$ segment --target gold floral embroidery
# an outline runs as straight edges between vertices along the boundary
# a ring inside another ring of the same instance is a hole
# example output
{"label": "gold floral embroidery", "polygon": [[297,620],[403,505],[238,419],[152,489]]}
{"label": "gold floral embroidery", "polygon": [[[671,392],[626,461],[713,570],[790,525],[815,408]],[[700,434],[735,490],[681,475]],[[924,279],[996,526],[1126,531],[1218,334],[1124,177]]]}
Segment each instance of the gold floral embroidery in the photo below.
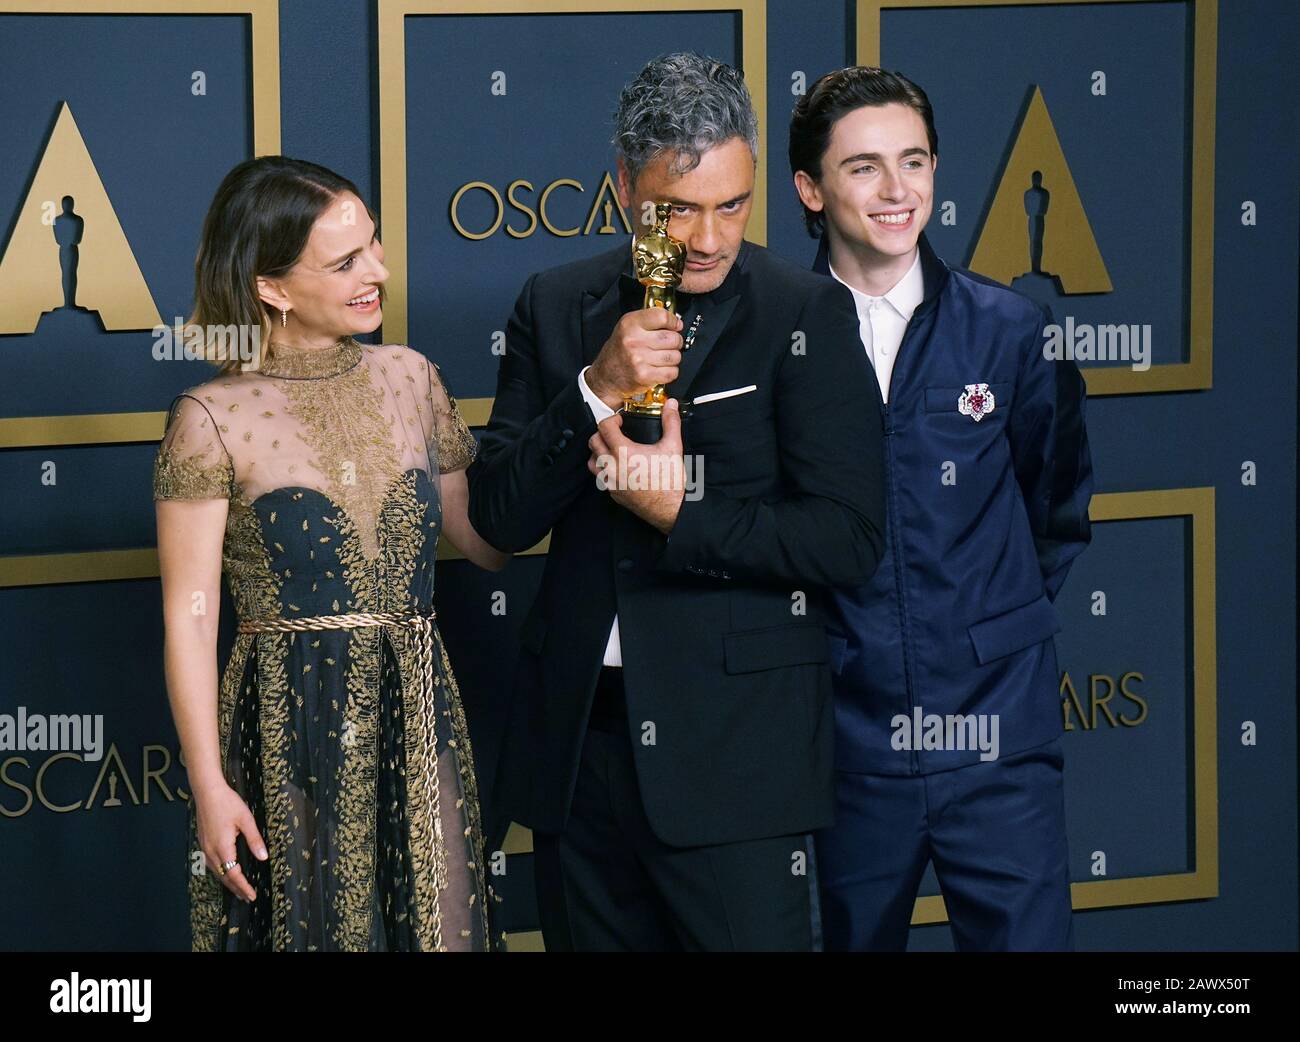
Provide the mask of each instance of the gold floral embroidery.
{"label": "gold floral embroidery", "polygon": [[363,349],[359,343],[350,337],[344,337],[328,348],[306,348],[296,345],[278,345],[272,342],[268,355],[256,370],[264,376],[293,379],[320,379],[339,375],[352,369],[363,357]]}
{"label": "gold floral embroidery", "polygon": [[154,499],[175,499],[186,500],[230,497],[233,481],[233,469],[227,457],[206,463],[203,457],[181,457],[171,450],[161,449],[155,457],[152,482]]}
{"label": "gold floral embroidery", "polygon": [[220,440],[212,431],[212,421],[207,409],[191,394],[183,393],[175,398],[169,411],[169,422],[154,459],[152,473],[152,491],[154,500],[173,499],[189,500],[230,497],[234,489],[234,472],[233,465]]}
{"label": "gold floral embroidery", "polygon": [[[280,610],[280,584],[272,570],[266,546],[271,536],[263,533],[261,524],[247,499],[241,494],[230,503],[223,548],[223,567],[237,614],[241,618],[257,618],[277,616]],[[282,552],[283,548],[272,542]]]}
{"label": "gold floral embroidery", "polygon": [[[347,698],[345,716],[355,724],[354,740],[342,744],[336,781],[337,855],[334,907],[338,946],[344,950],[367,951],[371,934],[374,903],[378,717],[380,681],[380,628],[366,628],[350,631],[347,647],[349,662],[345,675]],[[344,567],[344,578],[356,596],[348,602],[347,610],[369,610],[375,602],[374,569],[360,552],[360,541],[351,517],[340,510],[337,525],[340,541],[339,558]]]}
{"label": "gold floral embroidery", "polygon": [[372,559],[378,555],[378,544],[375,532],[380,505],[389,483],[400,470],[400,459],[382,410],[384,392],[373,384],[367,368],[363,364],[329,380],[284,381],[283,388],[292,415],[302,423],[307,433],[307,441],[315,451],[314,466],[326,479],[326,492],[351,516],[366,557]]}
{"label": "gold floral embroidery", "polygon": [[[440,370],[434,362],[431,367],[438,373],[436,379],[431,377],[428,396],[426,402],[432,414],[433,426],[433,442],[436,450],[435,459],[439,473],[449,473],[466,467],[474,460],[477,450],[477,444],[462,416],[457,402],[442,380]],[[448,403],[445,407],[438,401],[444,395]]]}
{"label": "gold floral embroidery", "polygon": [[[435,717],[422,711],[419,656],[419,635],[411,630],[389,632],[389,638],[399,661],[404,749],[406,762],[408,822],[411,862],[415,888],[416,921],[414,925],[421,950],[434,950],[443,929],[439,888],[447,873],[445,840],[432,833],[422,809],[433,809],[435,779],[417,767],[426,761],[426,750],[437,741],[436,733],[429,733],[425,720]],[[382,560],[385,566],[380,598],[385,610],[405,610],[416,606],[409,603],[409,581],[424,545],[422,524],[423,510],[416,494],[413,473],[408,473],[394,485],[392,497],[386,502],[379,526],[383,535]]]}

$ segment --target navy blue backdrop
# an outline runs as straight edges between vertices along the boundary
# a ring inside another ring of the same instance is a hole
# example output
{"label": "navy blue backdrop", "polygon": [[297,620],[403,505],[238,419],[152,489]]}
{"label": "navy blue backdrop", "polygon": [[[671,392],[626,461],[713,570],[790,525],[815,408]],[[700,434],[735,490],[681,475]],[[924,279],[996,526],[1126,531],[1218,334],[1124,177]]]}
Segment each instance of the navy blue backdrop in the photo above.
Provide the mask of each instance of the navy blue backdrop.
{"label": "navy blue backdrop", "polygon": [[[1297,255],[1300,227],[1295,5],[1279,0],[1219,0],[1210,65],[1195,50],[1208,0],[959,6],[826,0],[748,0],[730,9],[601,13],[601,3],[568,4],[586,13],[427,14],[475,6],[355,0],[248,0],[262,21],[174,2],[174,15],[33,14],[0,0],[0,242],[8,244],[61,103],[68,104],[164,322],[189,312],[194,251],[204,212],[225,170],[256,151],[252,68],[270,12],[278,50],[280,151],[329,166],[355,181],[374,206],[403,287],[382,338],[410,343],[436,360],[473,421],[485,420],[498,360],[492,348],[528,272],[607,249],[625,230],[598,194],[613,160],[608,138],[619,86],[655,53],[691,48],[743,65],[762,103],[767,246],[809,265],[816,247],[804,232],[785,155],[787,118],[800,87],[878,43],[881,62],[919,81],[934,102],[941,147],[930,241],[949,263],[968,265],[1033,85],[1041,90],[1114,290],[1048,300],[1058,317],[1151,325],[1155,364],[1189,362],[1197,297],[1192,242],[1212,246],[1213,379],[1193,390],[1093,395],[1087,411],[1099,492],[1094,540],[1061,593],[1063,709],[1076,942],[1081,949],[1297,948],[1295,573]],[[148,330],[105,332],[94,312],[48,312],[34,333],[0,335],[0,712],[102,713],[116,760],[0,749],[0,948],[187,949],[183,771],[163,689],[150,467],[170,396],[208,377],[203,363],[153,360]],[[439,618],[470,714],[481,773],[494,769],[517,633],[540,578],[543,557],[529,554],[494,575],[448,559],[438,569]],[[536,947],[528,836],[513,831],[501,880],[513,948]],[[1212,209],[1194,189],[1196,99],[1213,97]],[[910,945],[917,950],[951,948],[933,878],[927,879]],[[528,217],[554,182],[544,213],[556,233]],[[191,93],[193,71],[206,73],[207,95]],[[92,430],[66,417],[108,415]]]}

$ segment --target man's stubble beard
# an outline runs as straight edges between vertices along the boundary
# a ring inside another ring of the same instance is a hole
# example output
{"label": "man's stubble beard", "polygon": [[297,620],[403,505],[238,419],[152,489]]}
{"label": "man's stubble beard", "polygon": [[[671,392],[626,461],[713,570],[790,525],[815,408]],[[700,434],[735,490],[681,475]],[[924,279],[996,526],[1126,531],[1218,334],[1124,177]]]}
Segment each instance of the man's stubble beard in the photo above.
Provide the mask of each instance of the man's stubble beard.
{"label": "man's stubble beard", "polygon": [[683,280],[679,287],[681,292],[698,295],[709,293],[719,288],[726,278],[735,262],[735,256],[733,255],[714,269],[708,272],[698,273],[698,277],[709,281],[688,285],[687,280],[694,274],[688,271],[684,273]]}

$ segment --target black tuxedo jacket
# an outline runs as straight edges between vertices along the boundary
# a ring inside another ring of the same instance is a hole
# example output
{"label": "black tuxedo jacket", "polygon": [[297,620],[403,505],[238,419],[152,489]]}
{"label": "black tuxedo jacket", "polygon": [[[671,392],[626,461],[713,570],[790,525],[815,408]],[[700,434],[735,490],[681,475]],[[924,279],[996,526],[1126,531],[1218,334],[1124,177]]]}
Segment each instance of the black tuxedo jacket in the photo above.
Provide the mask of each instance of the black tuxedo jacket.
{"label": "black tuxedo jacket", "polygon": [[[823,587],[866,582],[876,568],[883,542],[882,426],[879,388],[860,339],[850,290],[745,241],[721,287],[693,301],[703,320],[669,393],[683,403],[683,451],[702,458],[702,497],[686,499],[667,537],[614,502],[586,468],[596,422],[577,385],[579,370],[594,361],[622,314],[644,306],[627,245],[528,277],[509,322],[492,415],[469,473],[471,521],[483,538],[504,551],[520,552],[552,533],[539,594],[522,627],[513,708],[496,785],[499,811],[534,829],[558,834],[567,820],[590,706],[613,619],[617,611],[634,756],[646,814],[659,839],[676,846],[692,846],[808,831],[831,824],[833,733]],[[694,404],[694,398],[750,385],[753,391]]]}

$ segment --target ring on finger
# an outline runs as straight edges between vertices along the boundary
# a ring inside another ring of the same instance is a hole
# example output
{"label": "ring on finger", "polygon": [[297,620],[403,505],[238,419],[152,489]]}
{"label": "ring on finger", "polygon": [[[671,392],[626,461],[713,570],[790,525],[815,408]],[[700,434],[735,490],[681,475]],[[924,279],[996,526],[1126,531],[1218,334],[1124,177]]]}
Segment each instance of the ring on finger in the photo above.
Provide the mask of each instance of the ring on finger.
{"label": "ring on finger", "polygon": [[222,876],[226,875],[228,871],[238,866],[237,860],[229,860],[222,863],[219,867],[219,871]]}

